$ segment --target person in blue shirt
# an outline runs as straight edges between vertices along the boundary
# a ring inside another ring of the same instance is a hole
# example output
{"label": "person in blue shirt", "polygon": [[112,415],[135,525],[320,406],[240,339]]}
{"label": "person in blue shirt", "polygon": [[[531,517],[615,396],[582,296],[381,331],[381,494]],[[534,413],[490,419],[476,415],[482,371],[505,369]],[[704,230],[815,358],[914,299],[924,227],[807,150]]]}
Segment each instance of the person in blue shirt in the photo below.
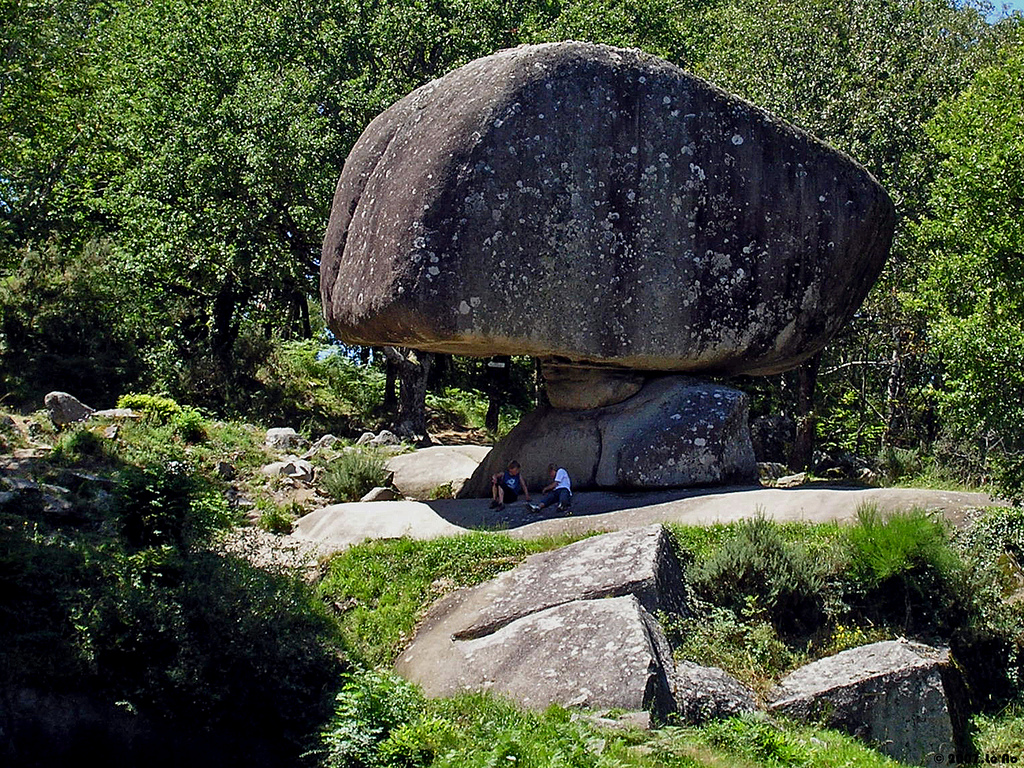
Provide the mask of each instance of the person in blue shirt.
{"label": "person in blue shirt", "polygon": [[522,494],[528,503],[531,499],[528,489],[520,474],[520,463],[513,459],[508,465],[507,470],[503,473],[492,475],[492,497],[491,508],[503,509],[506,503],[512,503]]}
{"label": "person in blue shirt", "polygon": [[548,469],[551,482],[541,491],[546,495],[541,498],[539,505],[530,504],[530,511],[539,512],[546,507],[551,506],[557,503],[557,511],[562,512],[568,510],[571,503],[571,481],[566,470],[554,464],[550,464]]}

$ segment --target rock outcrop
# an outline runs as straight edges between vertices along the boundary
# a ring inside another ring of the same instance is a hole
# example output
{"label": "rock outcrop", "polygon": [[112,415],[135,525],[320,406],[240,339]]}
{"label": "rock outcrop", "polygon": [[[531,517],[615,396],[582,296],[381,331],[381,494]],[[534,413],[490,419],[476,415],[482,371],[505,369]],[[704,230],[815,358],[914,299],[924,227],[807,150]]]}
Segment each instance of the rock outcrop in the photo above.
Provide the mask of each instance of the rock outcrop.
{"label": "rock outcrop", "polygon": [[453,494],[459,492],[489,452],[488,447],[469,445],[459,446],[434,446],[395,456],[387,460],[386,468],[393,473],[392,483],[406,499],[431,499],[437,490],[448,486]]}
{"label": "rock outcrop", "polygon": [[553,461],[566,468],[572,478],[574,491],[595,488],[643,489],[716,485],[757,481],[757,468],[747,426],[747,397],[735,389],[704,383],[687,377],[667,376],[654,379],[623,403],[581,411],[541,407],[524,417],[506,438],[486,458],[460,492],[463,497],[487,495],[490,475],[502,471],[509,460],[516,459],[524,464],[523,474],[532,489],[547,484],[546,464]]}
{"label": "rock outcrop", "polygon": [[[772,374],[794,367],[820,350],[854,313],[883,267],[896,219],[889,196],[859,164],[816,139],[654,56],[608,46],[571,42],[522,47],[479,59],[418,89],[374,119],[353,147],[339,179],[321,258],[321,293],[328,326],[347,342],[468,355],[528,355],[540,358],[551,406],[530,423],[542,422],[549,444],[574,449],[558,456],[582,486],[640,488],[715,484],[756,478],[743,405],[726,389],[713,396],[695,390],[689,406],[673,395],[677,415],[713,404],[703,423],[715,437],[669,428],[616,406],[648,408],[647,392],[666,374]],[[533,443],[521,433],[498,448],[486,472]],[[487,493],[478,477],[466,487]],[[629,434],[637,415],[645,431]],[[729,414],[717,406],[732,401]]]}
{"label": "rock outcrop", "polygon": [[947,688],[943,678],[952,674],[948,650],[905,641],[885,641],[855,648],[801,667],[783,679],[771,696],[768,710],[799,719],[821,721],[873,743],[884,753],[903,762],[920,765],[932,765],[945,759],[951,754],[963,754],[959,749],[964,742],[963,724],[957,708],[959,703]]}
{"label": "rock outcrop", "polygon": [[83,403],[69,393],[54,391],[47,394],[44,399],[44,405],[53,424],[58,427],[86,420],[94,413],[95,409]]}
{"label": "rock outcrop", "polygon": [[853,160],[787,124],[658,58],[635,51],[582,43],[524,46],[479,59],[414,91],[375,119],[355,144],[339,181],[320,265],[324,312],[333,331],[351,343],[400,345],[432,351],[474,355],[516,354],[650,371],[772,373],[791,368],[820,349],[860,305],[888,253],[894,222],[893,206],[883,189]]}
{"label": "rock outcrop", "polygon": [[678,676],[669,645],[654,613],[687,614],[681,570],[664,529],[659,525],[607,534],[527,558],[520,566],[480,586],[451,593],[433,606],[395,666],[401,674],[421,685],[429,696],[446,696],[475,688],[500,692],[530,707],[542,709],[552,703],[573,706],[649,711],[656,722],[679,712],[688,723],[752,709],[753,695],[722,671],[689,665]]}

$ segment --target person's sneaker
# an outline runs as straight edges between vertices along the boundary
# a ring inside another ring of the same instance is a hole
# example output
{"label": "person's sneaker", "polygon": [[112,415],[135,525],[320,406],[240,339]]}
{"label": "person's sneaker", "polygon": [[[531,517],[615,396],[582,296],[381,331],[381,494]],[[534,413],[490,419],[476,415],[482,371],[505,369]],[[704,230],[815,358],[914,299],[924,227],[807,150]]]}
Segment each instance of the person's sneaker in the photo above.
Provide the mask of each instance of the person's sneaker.
{"label": "person's sneaker", "polygon": [[531,503],[528,506],[530,512],[537,513],[541,511],[541,508],[537,504]]}
{"label": "person's sneaker", "polygon": [[500,503],[496,500],[492,500],[490,504],[490,509],[494,509],[498,507]]}
{"label": "person's sneaker", "polygon": [[563,502],[558,505],[558,508],[557,508],[559,512],[564,512],[568,510],[569,510],[569,506],[570,506],[568,502]]}
{"label": "person's sneaker", "polygon": [[499,512],[500,511],[504,509],[505,505],[504,503],[499,502],[496,508]]}

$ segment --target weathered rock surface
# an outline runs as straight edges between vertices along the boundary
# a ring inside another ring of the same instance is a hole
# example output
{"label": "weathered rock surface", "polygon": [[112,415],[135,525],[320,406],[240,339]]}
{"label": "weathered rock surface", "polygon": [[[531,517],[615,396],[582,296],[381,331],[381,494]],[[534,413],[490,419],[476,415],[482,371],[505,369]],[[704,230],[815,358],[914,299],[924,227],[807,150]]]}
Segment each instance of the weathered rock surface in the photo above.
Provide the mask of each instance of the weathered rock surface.
{"label": "weathered rock surface", "polygon": [[[629,710],[650,710],[655,717],[663,718],[675,709],[666,664],[671,665],[671,652],[657,623],[633,595],[599,600],[584,600],[561,604],[536,612],[483,637],[453,643],[452,654],[435,673],[430,687],[423,683],[427,695],[452,695],[467,690],[485,689],[501,693],[530,708],[543,709],[553,703],[569,706],[619,708]],[[403,673],[415,660],[418,649],[412,647],[403,657],[398,670]]]}
{"label": "weathered rock surface", "polygon": [[597,487],[635,489],[713,485],[757,480],[757,469],[747,427],[747,397],[735,389],[708,384],[680,376],[664,376],[649,381],[638,394],[622,402],[604,408],[580,411],[540,408],[529,414],[493,449],[461,491],[462,498],[489,494],[489,477],[515,457],[523,464],[523,475],[532,489],[547,484],[546,466],[552,461],[564,466],[572,478],[574,491]]}
{"label": "weathered rock surface", "polygon": [[485,688],[502,692],[531,707],[542,708],[553,702],[569,705],[649,710],[659,718],[674,710],[672,658],[667,642],[651,611],[685,611],[680,568],[662,526],[650,526],[587,539],[563,548],[529,557],[520,566],[484,584],[452,593],[434,605],[396,666],[400,673],[421,685],[429,696],[451,695],[463,690]]}
{"label": "weathered rock surface", "polygon": [[467,533],[467,529],[450,523],[437,515],[426,505],[411,501],[381,501],[370,503],[355,502],[332,505],[318,509],[299,519],[292,534],[296,538],[317,543],[324,555],[339,551],[367,540],[388,539],[407,537],[419,540],[424,540]]}
{"label": "weathered rock surface", "polygon": [[89,418],[96,410],[84,404],[73,396],[65,392],[53,391],[45,396],[44,403],[53,424],[57,426],[62,426],[82,421]]}
{"label": "weathered rock surface", "polygon": [[723,670],[716,667],[705,667],[691,662],[683,661],[676,664],[673,687],[677,716],[682,723],[700,724],[710,720],[734,716],[757,710],[757,705],[753,692]]}
{"label": "weathered rock surface", "polygon": [[392,483],[404,497],[412,499],[429,499],[433,491],[449,483],[454,494],[458,492],[488,454],[490,449],[486,446],[464,445],[460,446],[434,446],[395,456],[387,460],[386,468],[393,473]]}
{"label": "weathered rock surface", "polygon": [[272,428],[267,430],[265,441],[265,446],[278,450],[288,450],[308,445],[308,441],[300,435],[292,428]]}
{"label": "weathered rock surface", "polygon": [[655,525],[585,539],[570,545],[529,557],[519,566],[476,588],[471,599],[463,600],[459,611],[457,625],[451,627],[451,635],[457,639],[468,639],[486,635],[520,618],[558,604],[630,594],[635,595],[646,609],[653,613],[661,610],[681,614],[686,614],[681,568],[663,526]]}
{"label": "weathered rock surface", "polygon": [[905,641],[885,641],[852,649],[802,667],[784,678],[771,696],[769,710],[803,720],[823,720],[829,725],[875,743],[882,752],[901,761],[918,765],[933,764],[932,756],[953,754],[963,742],[957,701],[949,696],[943,678],[951,671],[948,650]]}
{"label": "weathered rock surface", "polygon": [[286,457],[281,461],[273,462],[262,467],[261,472],[266,475],[273,477],[287,477],[302,482],[310,482],[314,481],[315,471],[313,465],[308,461],[297,456],[291,455]]}
{"label": "weathered rock surface", "polygon": [[513,354],[598,363],[639,370],[771,374],[794,366],[820,349],[855,311],[881,269],[891,241],[895,215],[889,197],[862,167],[823,143],[656,57],[639,52],[579,42],[515,48],[475,61],[414,91],[375,119],[355,144],[339,180],[321,261],[321,288],[327,324],[345,341],[475,355]]}

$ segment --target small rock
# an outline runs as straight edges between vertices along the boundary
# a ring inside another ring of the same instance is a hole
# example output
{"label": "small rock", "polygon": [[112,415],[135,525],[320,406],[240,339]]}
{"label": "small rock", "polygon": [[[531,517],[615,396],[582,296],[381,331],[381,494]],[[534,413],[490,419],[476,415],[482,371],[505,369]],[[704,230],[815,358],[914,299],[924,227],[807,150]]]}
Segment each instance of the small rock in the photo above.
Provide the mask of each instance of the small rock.
{"label": "small rock", "polygon": [[52,422],[57,426],[62,426],[82,421],[94,413],[94,409],[82,403],[76,398],[65,392],[54,391],[47,394],[43,400]]}
{"label": "small rock", "polygon": [[677,664],[674,685],[677,712],[682,722],[689,724],[701,724],[709,720],[729,717],[755,711],[757,707],[753,692],[726,672],[716,667],[706,667],[685,661]]}
{"label": "small rock", "polygon": [[776,487],[781,488],[788,488],[799,487],[807,482],[807,472],[802,472],[796,474],[788,475],[778,478],[775,483]]}
{"label": "small rock", "polygon": [[363,496],[360,500],[362,502],[385,501],[391,501],[398,500],[402,497],[393,489],[379,486],[374,488]]}
{"label": "small rock", "polygon": [[141,414],[126,408],[116,408],[114,409],[107,409],[94,411],[91,415],[92,418],[104,418],[114,420],[137,420],[141,418]]}
{"label": "small rock", "polygon": [[369,443],[375,438],[375,434],[372,432],[364,432],[358,439],[355,444],[357,446],[361,446],[365,445]]}
{"label": "small rock", "polygon": [[300,447],[309,443],[292,428],[272,428],[267,431],[265,442],[266,446],[278,450],[288,450],[295,447]]}
{"label": "small rock", "polygon": [[315,474],[314,468],[311,463],[296,456],[287,456],[284,460],[270,463],[261,468],[262,473],[269,476],[285,477],[302,482],[313,482]]}
{"label": "small rock", "polygon": [[785,465],[777,462],[758,462],[757,465],[759,476],[762,482],[774,482],[786,475],[787,469]]}
{"label": "small rock", "polygon": [[402,440],[389,430],[382,430],[377,436],[370,440],[370,444],[376,446],[396,446],[401,444]]}
{"label": "small rock", "polygon": [[869,468],[865,467],[859,471],[857,477],[860,481],[870,485],[876,485],[879,480],[878,474]]}
{"label": "small rock", "polygon": [[219,477],[224,480],[233,480],[237,475],[236,468],[228,462],[224,461],[218,461],[215,466],[215,470],[218,476]]}
{"label": "small rock", "polygon": [[112,440],[117,438],[119,431],[119,426],[115,424],[107,427],[103,430],[103,434],[104,438]]}
{"label": "small rock", "polygon": [[310,450],[319,451],[332,448],[339,442],[339,438],[331,434],[325,434],[313,443]]}

